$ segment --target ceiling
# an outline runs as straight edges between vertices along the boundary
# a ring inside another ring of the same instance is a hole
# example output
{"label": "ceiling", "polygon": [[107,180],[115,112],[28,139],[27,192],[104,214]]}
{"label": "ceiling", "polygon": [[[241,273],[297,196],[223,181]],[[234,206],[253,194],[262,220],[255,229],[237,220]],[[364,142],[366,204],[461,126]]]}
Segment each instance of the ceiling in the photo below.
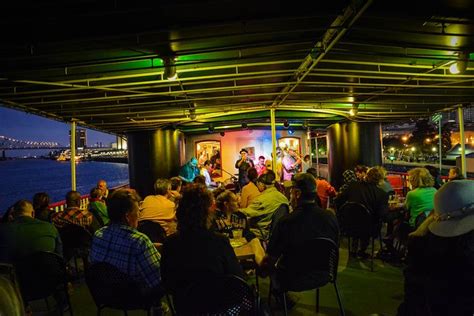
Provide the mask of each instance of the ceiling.
{"label": "ceiling", "polygon": [[[0,4],[0,104],[9,107],[63,121],[77,120],[80,125],[118,134],[142,130],[171,127],[180,129],[187,133],[203,133],[211,127],[218,131],[239,129],[244,122],[250,127],[269,128],[271,107],[275,109],[277,125],[282,126],[285,120],[297,128],[323,129],[342,120],[393,122],[429,116],[436,112],[474,103],[474,34],[474,1],[311,1],[234,1],[226,0],[202,1],[182,0],[154,2],[144,1],[25,1]],[[471,62],[463,74],[451,75],[448,69],[464,51]],[[164,59],[174,59],[178,78],[170,81],[165,75]],[[348,113],[353,107],[357,112],[354,117]]]}

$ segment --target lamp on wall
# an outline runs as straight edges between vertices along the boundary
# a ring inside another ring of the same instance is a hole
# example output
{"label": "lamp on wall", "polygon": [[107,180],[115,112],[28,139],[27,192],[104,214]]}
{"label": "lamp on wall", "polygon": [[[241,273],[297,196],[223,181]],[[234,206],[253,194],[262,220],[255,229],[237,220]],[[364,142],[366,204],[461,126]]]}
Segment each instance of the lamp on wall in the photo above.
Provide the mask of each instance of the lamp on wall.
{"label": "lamp on wall", "polygon": [[163,62],[164,66],[164,74],[163,76],[169,80],[172,81],[176,80],[178,77],[176,70],[175,61],[175,57],[165,56],[167,57],[162,57]]}
{"label": "lamp on wall", "polygon": [[459,74],[464,73],[464,72],[467,68],[469,56],[470,55],[466,52],[460,52],[458,56],[458,60],[453,63],[449,68],[449,72],[452,74]]}

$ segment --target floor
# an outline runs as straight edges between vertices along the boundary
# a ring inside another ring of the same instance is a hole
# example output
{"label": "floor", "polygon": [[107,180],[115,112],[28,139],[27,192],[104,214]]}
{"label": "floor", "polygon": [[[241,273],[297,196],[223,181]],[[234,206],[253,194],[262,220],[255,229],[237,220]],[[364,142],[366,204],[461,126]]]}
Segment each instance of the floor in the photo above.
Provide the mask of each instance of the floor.
{"label": "floor", "polygon": [[[397,308],[403,296],[403,283],[402,266],[385,263],[380,260],[375,260],[374,272],[370,272],[370,261],[351,258],[349,259],[345,239],[341,245],[338,278],[338,285],[346,315],[350,316],[369,315],[396,315]],[[290,293],[291,297],[296,299],[297,303],[289,313],[289,315],[338,315],[339,311],[334,288],[331,283],[320,289],[320,313],[316,314],[315,308],[316,302],[314,290],[300,293]],[[71,299],[73,307],[74,315],[96,315],[96,308],[83,279],[73,284]],[[45,315],[46,304],[42,301],[32,303],[34,311],[33,315]],[[260,294],[265,301],[267,300],[269,280],[260,278]],[[104,308],[102,315],[123,315],[122,312]],[[272,304],[274,316],[284,315],[283,311],[275,309],[274,300]],[[133,311],[128,315],[146,315],[145,311]],[[255,281],[255,277],[253,276],[248,279],[251,284]],[[54,305],[52,298],[50,304]]]}

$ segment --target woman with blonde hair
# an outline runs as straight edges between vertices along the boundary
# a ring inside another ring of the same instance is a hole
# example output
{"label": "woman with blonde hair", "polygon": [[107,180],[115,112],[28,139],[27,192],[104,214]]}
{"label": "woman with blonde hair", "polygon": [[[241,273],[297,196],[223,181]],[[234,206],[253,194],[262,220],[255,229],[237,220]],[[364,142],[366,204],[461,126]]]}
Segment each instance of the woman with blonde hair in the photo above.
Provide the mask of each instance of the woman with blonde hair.
{"label": "woman with blonde hair", "polygon": [[427,216],[433,210],[434,204],[434,196],[437,190],[433,187],[434,183],[434,180],[429,171],[425,168],[414,168],[408,172],[411,189],[406,196],[405,205],[406,210],[409,212],[410,216],[409,223],[412,228],[415,228],[416,220],[419,215],[423,213]]}

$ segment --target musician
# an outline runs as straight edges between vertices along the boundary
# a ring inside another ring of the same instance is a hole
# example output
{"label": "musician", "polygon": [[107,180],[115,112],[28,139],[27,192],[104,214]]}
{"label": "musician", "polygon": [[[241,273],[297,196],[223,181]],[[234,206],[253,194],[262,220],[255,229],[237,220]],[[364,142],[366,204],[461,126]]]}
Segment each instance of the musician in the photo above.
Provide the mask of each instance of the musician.
{"label": "musician", "polygon": [[282,160],[283,172],[283,181],[291,181],[292,177],[298,172],[302,163],[302,161],[298,154],[296,153],[296,149],[293,147],[288,147],[288,152],[284,152],[284,155]]}
{"label": "musician", "polygon": [[243,188],[249,181],[247,174],[247,170],[252,167],[254,167],[254,163],[248,156],[248,151],[244,148],[242,148],[240,152],[241,156],[239,160],[237,160],[235,164],[235,168],[239,169],[239,182],[240,188]]}

